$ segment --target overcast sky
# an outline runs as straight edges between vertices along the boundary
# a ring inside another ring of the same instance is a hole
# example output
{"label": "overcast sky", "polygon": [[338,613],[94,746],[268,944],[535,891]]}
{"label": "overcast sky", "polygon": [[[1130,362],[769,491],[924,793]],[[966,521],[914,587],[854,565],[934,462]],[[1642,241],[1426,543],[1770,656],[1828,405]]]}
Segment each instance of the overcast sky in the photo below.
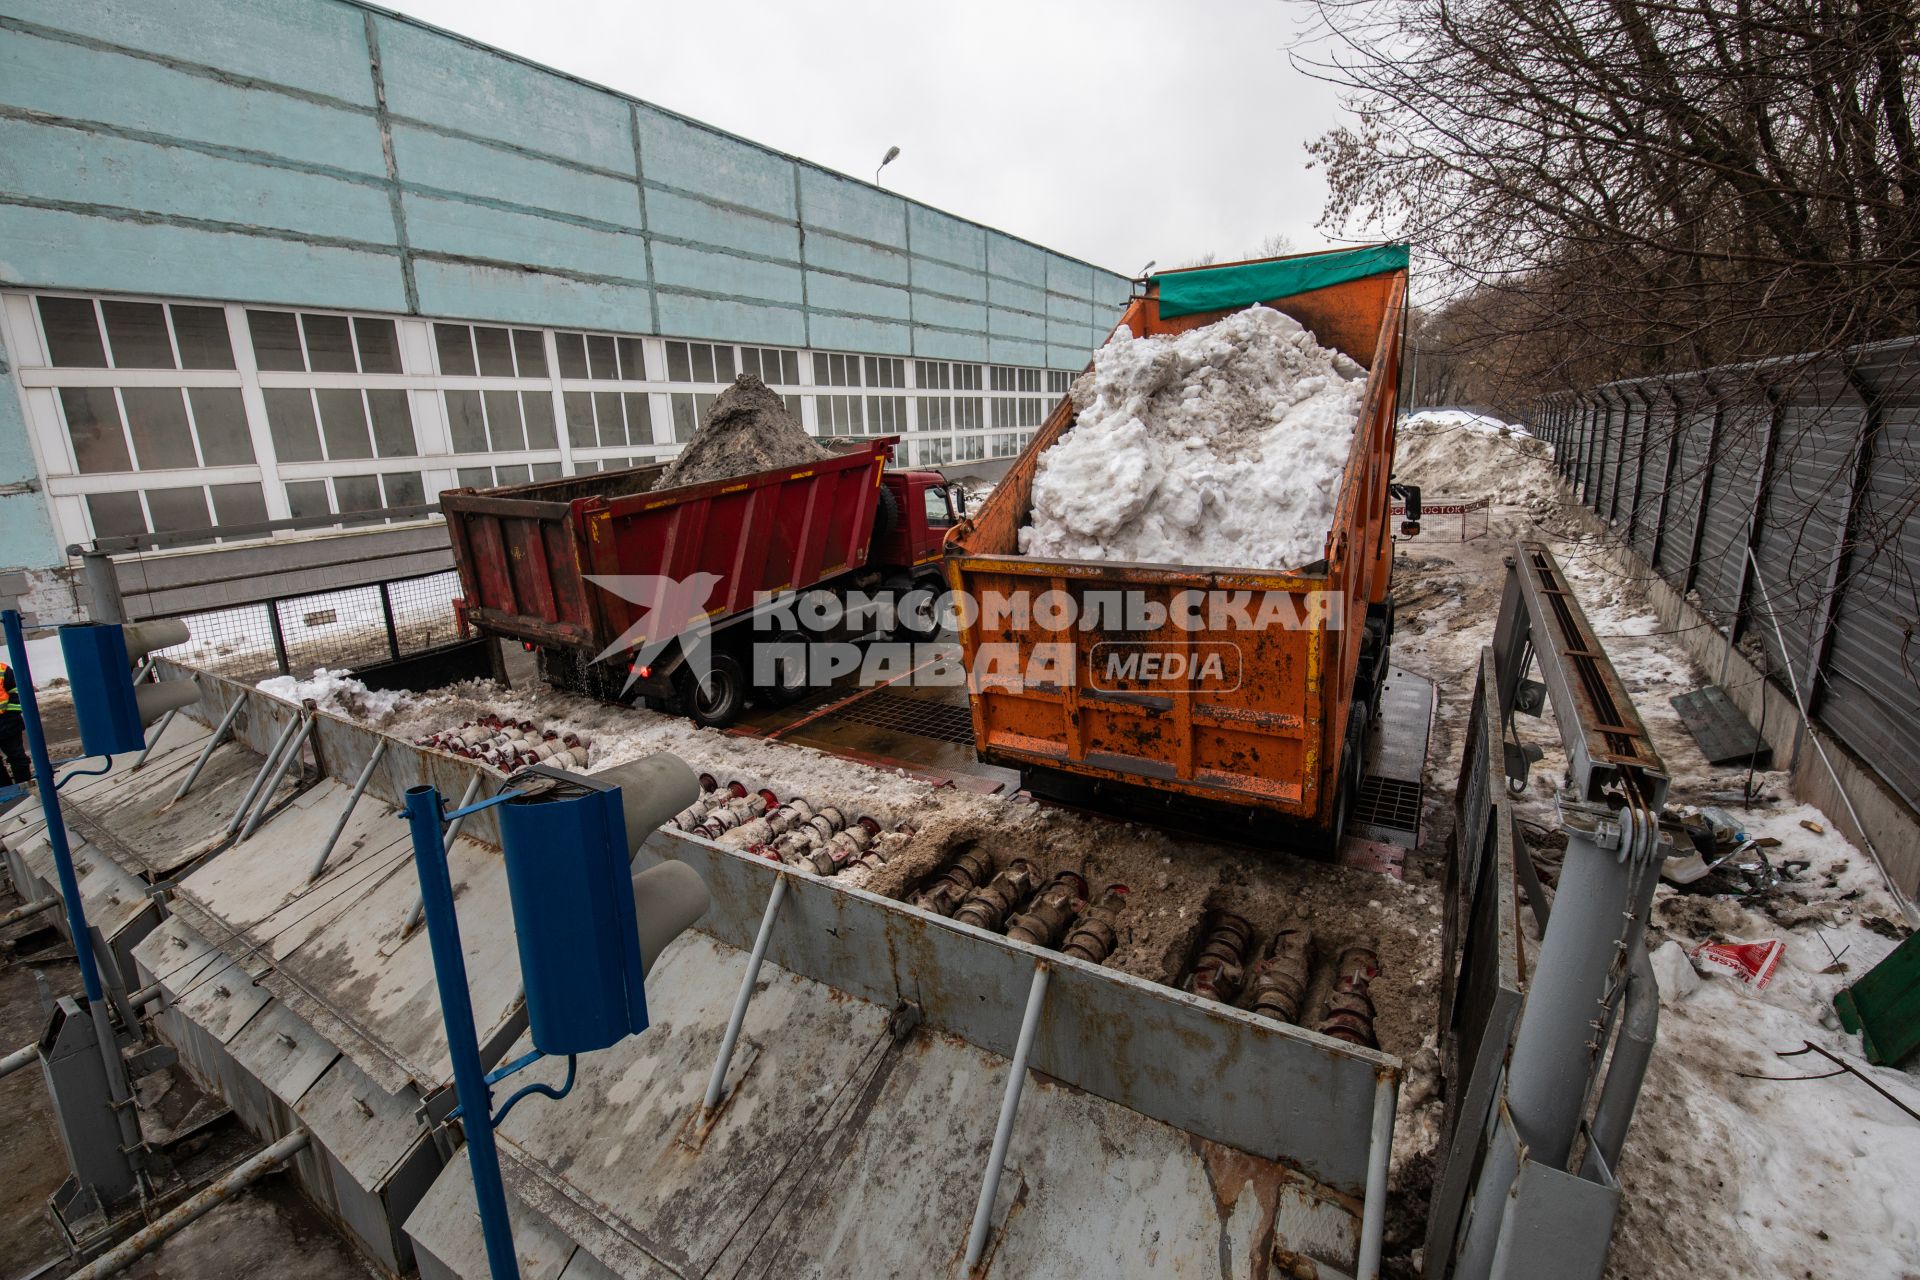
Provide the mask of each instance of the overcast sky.
{"label": "overcast sky", "polygon": [[1300,34],[1304,10],[1296,0],[1001,0],[939,6],[883,0],[709,0],[672,4],[609,0],[385,0],[410,15],[867,180],[890,144],[903,151],[882,177],[890,189],[1128,275],[1152,258],[1169,267],[1211,251],[1225,259],[1245,255],[1277,231],[1305,250],[1325,243],[1316,229],[1324,188],[1303,147],[1340,117],[1332,91],[1291,69],[1285,50]]}

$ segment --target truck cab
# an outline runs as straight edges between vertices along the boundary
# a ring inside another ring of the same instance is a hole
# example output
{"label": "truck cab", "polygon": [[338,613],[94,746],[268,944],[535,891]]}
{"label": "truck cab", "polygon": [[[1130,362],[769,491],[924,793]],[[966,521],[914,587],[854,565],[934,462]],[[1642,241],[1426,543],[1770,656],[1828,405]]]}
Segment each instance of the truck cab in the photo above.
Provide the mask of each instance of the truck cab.
{"label": "truck cab", "polygon": [[917,584],[924,577],[940,582],[940,560],[946,535],[965,513],[964,494],[937,471],[889,470],[882,473],[880,497],[869,564],[893,578],[900,577]]}

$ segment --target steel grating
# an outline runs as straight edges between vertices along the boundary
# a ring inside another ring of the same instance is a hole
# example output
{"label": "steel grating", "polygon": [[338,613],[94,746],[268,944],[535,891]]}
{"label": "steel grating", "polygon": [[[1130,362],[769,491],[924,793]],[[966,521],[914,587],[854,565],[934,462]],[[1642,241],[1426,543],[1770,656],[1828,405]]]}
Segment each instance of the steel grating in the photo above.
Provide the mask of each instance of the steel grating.
{"label": "steel grating", "polygon": [[1370,775],[1363,779],[1348,820],[1354,823],[1412,831],[1417,829],[1420,812],[1421,786],[1416,782]]}
{"label": "steel grating", "polygon": [[971,711],[968,705],[933,701],[883,690],[852,702],[832,714],[836,719],[963,745],[973,743],[973,725]]}

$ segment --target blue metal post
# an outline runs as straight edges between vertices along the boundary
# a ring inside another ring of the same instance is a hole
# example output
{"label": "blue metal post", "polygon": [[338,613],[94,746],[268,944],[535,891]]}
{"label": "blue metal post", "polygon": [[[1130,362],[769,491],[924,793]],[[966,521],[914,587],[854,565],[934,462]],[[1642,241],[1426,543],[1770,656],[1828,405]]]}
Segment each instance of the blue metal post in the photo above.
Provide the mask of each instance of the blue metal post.
{"label": "blue metal post", "polygon": [[141,1141],[125,1067],[107,1012],[107,1007],[73,863],[52,765],[48,752],[19,611],[10,608],[0,613],[14,677],[30,756],[50,848],[56,867],[72,942],[105,1066],[110,1099],[115,1109],[123,1143],[123,1155],[130,1159]]}
{"label": "blue metal post", "polygon": [[497,1152],[486,1072],[481,1060],[442,830],[444,819],[439,792],[428,784],[408,789],[406,807],[441,1006],[483,1234],[493,1280],[520,1280]]}

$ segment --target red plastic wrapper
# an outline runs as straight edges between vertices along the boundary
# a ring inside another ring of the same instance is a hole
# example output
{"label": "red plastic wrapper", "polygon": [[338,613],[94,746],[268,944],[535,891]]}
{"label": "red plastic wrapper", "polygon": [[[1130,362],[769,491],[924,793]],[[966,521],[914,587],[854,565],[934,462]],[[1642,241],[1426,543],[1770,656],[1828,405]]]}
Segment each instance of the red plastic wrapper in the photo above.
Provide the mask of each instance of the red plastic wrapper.
{"label": "red plastic wrapper", "polygon": [[1770,980],[1784,951],[1784,943],[1777,939],[1754,942],[1703,943],[1690,953],[1695,959],[1723,970],[1756,988],[1763,988]]}

